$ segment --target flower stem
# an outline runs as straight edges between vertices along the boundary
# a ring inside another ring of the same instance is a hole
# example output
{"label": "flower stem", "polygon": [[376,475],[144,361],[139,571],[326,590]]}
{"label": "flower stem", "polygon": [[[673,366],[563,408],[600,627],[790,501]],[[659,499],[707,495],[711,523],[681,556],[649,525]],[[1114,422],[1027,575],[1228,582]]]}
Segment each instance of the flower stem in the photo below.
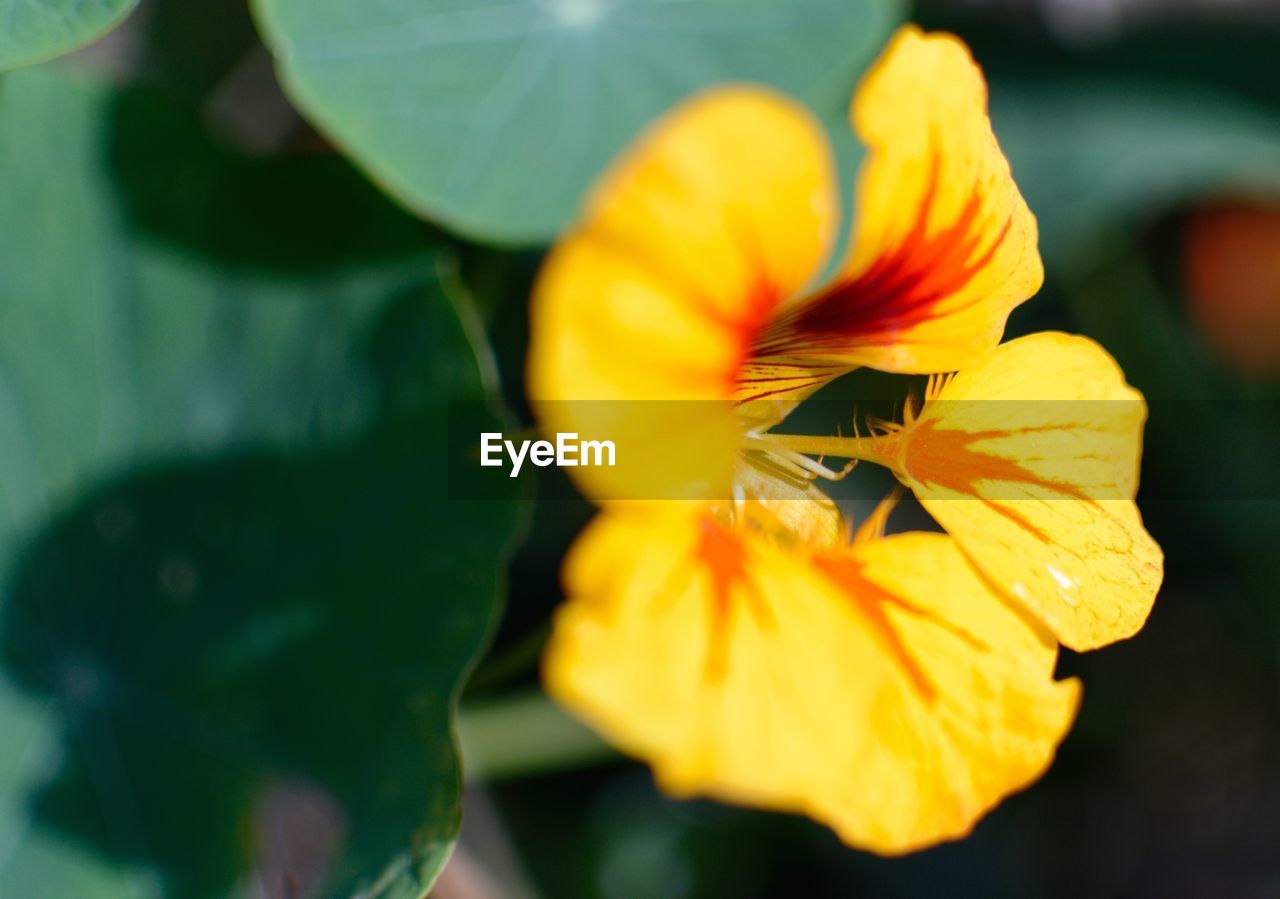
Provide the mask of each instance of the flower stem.
{"label": "flower stem", "polygon": [[617,758],[617,754],[592,732],[553,705],[543,692],[532,690],[502,699],[463,704],[458,717],[458,729],[466,780],[492,781],[536,775],[610,761]]}

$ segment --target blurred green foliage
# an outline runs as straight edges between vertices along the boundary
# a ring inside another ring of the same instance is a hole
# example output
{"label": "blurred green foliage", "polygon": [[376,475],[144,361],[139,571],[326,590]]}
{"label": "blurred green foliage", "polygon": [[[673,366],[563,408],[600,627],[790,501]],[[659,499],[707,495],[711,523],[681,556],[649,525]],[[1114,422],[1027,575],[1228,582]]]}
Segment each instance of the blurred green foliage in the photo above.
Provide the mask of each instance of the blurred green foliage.
{"label": "blurred green foliage", "polygon": [[[452,258],[434,235],[381,199],[336,158],[244,161],[208,143],[193,115],[139,91],[118,93],[34,70],[5,79],[0,98],[0,205],[11,212],[0,224],[0,293],[5,299],[0,336],[0,550],[4,560],[1,829],[12,842],[0,866],[0,894],[19,896],[222,895],[259,877],[268,896],[322,888],[341,895],[391,866],[386,892],[430,881],[456,831],[458,774],[448,720],[459,678],[490,629],[504,554],[518,522],[513,503],[457,504],[447,501],[440,440],[448,401],[483,397],[481,371],[448,295]],[[113,861],[86,867],[68,839]]]}
{"label": "blurred green foliage", "polygon": [[991,112],[1002,146],[1041,225],[1041,250],[1049,267],[1085,266],[1107,241],[1111,228],[1132,223],[1134,216],[1170,209],[1213,193],[1280,191],[1280,118],[1249,103],[1205,89],[1172,84],[1057,76],[994,85]]}
{"label": "blurred green foliage", "polygon": [[0,71],[41,62],[70,51],[102,35],[120,23],[137,4],[138,0],[96,0],[90,3],[79,0],[0,0]]}

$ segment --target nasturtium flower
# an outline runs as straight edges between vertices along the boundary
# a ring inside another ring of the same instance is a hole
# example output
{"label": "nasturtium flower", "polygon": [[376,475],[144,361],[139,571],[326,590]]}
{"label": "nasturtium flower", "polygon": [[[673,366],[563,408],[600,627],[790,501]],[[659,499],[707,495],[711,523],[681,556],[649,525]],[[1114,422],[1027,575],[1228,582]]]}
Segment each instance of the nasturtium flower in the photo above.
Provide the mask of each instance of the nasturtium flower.
{"label": "nasturtium flower", "polygon": [[[1144,621],[1161,578],[1161,557],[1133,506],[1145,405],[1107,354],[1086,338],[1042,333],[998,346],[1010,311],[1038,289],[1043,278],[1034,223],[991,131],[983,77],[960,40],[907,27],[896,35],[853,97],[851,124],[868,151],[859,174],[850,245],[823,283],[839,220],[833,165],[821,129],[801,107],[763,87],[735,86],[705,92],[657,123],[600,180],[577,223],[551,253],[534,292],[528,382],[543,428],[618,440],[618,467],[572,469],[581,487],[603,509],[565,561],[566,593],[543,663],[548,692],[624,749],[648,761],[668,791],[805,813],[829,825],[850,844],[892,854],[964,835],[991,806],[1044,771],[1074,718],[1079,684],[1053,679],[1058,641],[1086,649],[1131,635]],[[866,436],[807,437],[774,431],[796,405],[824,384],[859,366],[933,377],[921,407],[907,406],[902,422],[874,422]],[[855,532],[814,477],[840,477],[814,455],[884,464],[948,532],[884,535],[888,502]],[[644,464],[622,465],[630,449]]]}

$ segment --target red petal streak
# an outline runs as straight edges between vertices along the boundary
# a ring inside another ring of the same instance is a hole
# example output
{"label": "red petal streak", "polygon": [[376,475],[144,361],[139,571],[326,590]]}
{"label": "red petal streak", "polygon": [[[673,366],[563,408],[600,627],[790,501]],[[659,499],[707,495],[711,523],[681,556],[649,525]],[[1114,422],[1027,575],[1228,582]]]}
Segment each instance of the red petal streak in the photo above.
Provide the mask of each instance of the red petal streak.
{"label": "red petal streak", "polygon": [[[928,184],[921,199],[912,228],[897,245],[874,261],[863,273],[851,279],[836,282],[809,299],[796,304],[790,313],[778,319],[754,349],[755,356],[834,352],[854,346],[886,345],[900,340],[899,336],[939,313],[936,306],[963,290],[992,259],[1011,226],[1010,218],[997,225],[984,210],[983,196],[975,183],[957,216],[934,234],[929,234],[929,221],[937,196],[941,160],[936,151],[932,156]],[[947,310],[950,314],[965,306]]]}

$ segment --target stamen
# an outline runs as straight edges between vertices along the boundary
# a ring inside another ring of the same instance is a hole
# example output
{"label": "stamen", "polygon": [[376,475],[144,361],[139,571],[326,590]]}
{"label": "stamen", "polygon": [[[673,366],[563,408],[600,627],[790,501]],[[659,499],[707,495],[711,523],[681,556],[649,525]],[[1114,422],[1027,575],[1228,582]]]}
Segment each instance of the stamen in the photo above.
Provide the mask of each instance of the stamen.
{"label": "stamen", "polygon": [[[853,460],[838,471],[834,471],[804,454],[809,451],[816,455],[823,455],[821,450],[810,451],[786,445],[783,441],[771,440],[775,435],[765,434],[745,437],[745,444],[748,448],[761,451],[778,462],[806,475],[808,479],[818,477],[832,481],[842,480],[856,466],[858,459],[845,453],[837,452],[830,454],[843,458],[847,458]],[[836,440],[839,438],[812,438],[816,439]]]}

